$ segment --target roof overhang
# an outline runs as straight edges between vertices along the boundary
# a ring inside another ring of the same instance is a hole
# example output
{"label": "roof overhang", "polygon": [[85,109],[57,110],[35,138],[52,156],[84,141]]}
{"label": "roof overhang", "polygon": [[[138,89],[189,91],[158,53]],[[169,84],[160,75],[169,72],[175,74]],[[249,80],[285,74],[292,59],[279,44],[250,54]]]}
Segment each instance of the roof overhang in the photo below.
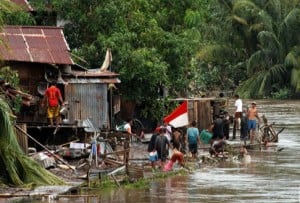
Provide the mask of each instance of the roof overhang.
{"label": "roof overhang", "polygon": [[10,61],[33,62],[38,63],[59,64],[63,64],[70,65],[74,64],[69,52],[70,50],[63,33],[63,29],[61,27],[39,26],[4,26],[2,30],[0,30],[0,40],[2,40],[2,43],[0,43],[0,58],[5,61]]}

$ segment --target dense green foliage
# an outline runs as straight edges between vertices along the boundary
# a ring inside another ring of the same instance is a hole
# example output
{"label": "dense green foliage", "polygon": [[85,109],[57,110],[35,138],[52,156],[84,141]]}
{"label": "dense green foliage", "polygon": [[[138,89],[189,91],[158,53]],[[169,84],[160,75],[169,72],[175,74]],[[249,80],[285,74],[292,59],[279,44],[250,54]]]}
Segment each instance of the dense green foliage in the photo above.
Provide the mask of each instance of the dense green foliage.
{"label": "dense green foliage", "polygon": [[125,1],[109,0],[111,1],[101,0],[82,1],[74,0],[52,0],[53,6],[59,17],[65,20],[64,30],[68,43],[73,51],[73,55],[79,56],[82,60],[77,60],[76,62],[87,67],[95,68],[99,68],[103,62],[106,49],[111,47],[113,60],[111,66],[111,70],[119,73],[122,83],[118,88],[124,99],[129,100],[133,100],[146,106],[151,112],[147,110],[143,113],[151,113],[158,106],[157,99],[163,94],[159,91],[165,86],[172,97],[183,96],[187,96],[187,89],[190,81],[196,73],[191,67],[191,60],[199,45],[199,41],[202,37],[199,28],[200,23],[204,17],[203,8],[203,0],[173,1],[159,1],[131,0]]}
{"label": "dense green foliage", "polygon": [[[47,1],[47,6],[43,0],[31,0],[30,3],[39,11],[49,11],[49,4],[64,23],[64,32],[76,62],[88,68],[99,68],[103,62],[106,49],[111,47],[113,59],[110,69],[120,74],[121,81],[118,90],[124,99],[134,101],[142,105],[145,115],[160,117],[161,102],[157,99],[163,97],[162,89],[167,90],[169,97],[175,97],[198,96],[204,92],[208,93],[213,90],[232,90],[238,92],[243,98],[256,97],[288,97],[300,91],[300,50],[299,46],[300,12],[299,8],[300,0],[198,0],[174,1],[156,0],[152,1],[140,0],[119,1],[115,0],[55,0]],[[21,15],[10,19],[20,19]]]}
{"label": "dense green foliage", "polygon": [[[215,16],[212,20],[219,32],[213,32],[216,28],[207,26],[211,33],[216,33],[215,40],[210,40],[209,44],[205,46],[199,51],[198,58],[201,62],[206,61],[204,68],[199,65],[200,69],[206,72],[205,79],[209,78],[212,72],[207,72],[207,65],[211,71],[217,69],[216,72],[223,76],[227,79],[228,73],[233,73],[231,78],[236,86],[236,91],[243,97],[267,97],[273,95],[279,95],[288,90],[287,96],[299,91],[300,84],[299,69],[300,71],[299,49],[300,39],[298,34],[300,30],[299,12],[300,0],[294,0],[292,1],[278,0],[216,0],[211,3],[211,9]],[[226,71],[222,72],[218,66],[222,66]],[[216,81],[222,81],[219,79],[215,76]]]}
{"label": "dense green foliage", "polygon": [[[0,81],[1,79],[3,80],[9,84],[12,88],[18,89],[19,87],[19,75],[17,71],[12,70],[9,66],[5,66],[0,69]],[[14,113],[18,113],[20,111],[22,104],[22,97],[19,95],[18,94],[15,98],[11,99],[8,98],[10,97],[5,97],[8,104],[10,106]],[[5,90],[0,89],[0,95],[3,94],[4,96],[4,92]]]}
{"label": "dense green foliage", "polygon": [[31,14],[19,7],[15,4],[7,0],[0,0],[0,25],[31,25],[35,24],[35,22],[33,16],[31,16]]}
{"label": "dense green foliage", "polygon": [[39,164],[23,153],[17,141],[13,125],[12,117],[12,113],[9,107],[4,99],[0,96],[0,127],[1,131],[0,138],[0,183],[4,183],[4,184],[21,186],[28,185],[54,185],[63,184],[64,182],[54,175],[47,170],[41,167]]}

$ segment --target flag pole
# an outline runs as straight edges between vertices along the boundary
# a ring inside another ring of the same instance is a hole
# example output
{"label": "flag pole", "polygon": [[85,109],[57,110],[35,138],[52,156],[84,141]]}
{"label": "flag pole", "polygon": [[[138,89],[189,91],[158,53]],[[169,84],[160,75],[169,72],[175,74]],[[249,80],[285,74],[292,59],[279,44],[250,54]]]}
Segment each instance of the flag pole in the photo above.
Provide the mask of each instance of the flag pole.
{"label": "flag pole", "polygon": [[[113,95],[113,88],[111,88],[109,89],[110,93],[109,92],[110,96],[110,128],[114,127],[112,126],[113,124],[112,125],[113,111],[113,103],[112,105],[113,98],[112,93]],[[110,73],[112,70],[112,66],[110,61],[109,68]],[[111,50],[112,49],[108,48],[110,52],[110,58],[111,56]]]}

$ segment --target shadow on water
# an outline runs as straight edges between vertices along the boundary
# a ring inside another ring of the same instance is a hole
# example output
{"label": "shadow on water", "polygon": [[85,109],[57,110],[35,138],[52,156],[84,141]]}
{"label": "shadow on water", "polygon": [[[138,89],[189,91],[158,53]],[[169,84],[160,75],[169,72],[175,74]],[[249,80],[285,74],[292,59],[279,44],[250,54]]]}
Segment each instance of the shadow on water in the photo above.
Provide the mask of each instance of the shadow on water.
{"label": "shadow on water", "polygon": [[[247,165],[243,165],[239,163],[226,162],[221,164],[217,167],[203,167],[191,174],[187,176],[170,177],[166,179],[151,182],[150,187],[146,189],[118,189],[106,191],[93,191],[92,194],[98,195],[97,197],[81,198],[62,198],[54,202],[60,203],[67,202],[88,202],[119,203],[117,202],[134,203],[146,202],[157,203],[163,203],[208,202],[253,202],[257,203],[276,202],[300,202],[300,165],[299,161],[300,157],[300,101],[279,101],[262,100],[257,102],[260,115],[264,114],[268,119],[270,124],[274,122],[279,129],[285,126],[285,130],[279,135],[279,141],[275,146],[249,151],[253,161]],[[233,100],[229,104],[233,106]],[[251,102],[245,101],[246,105]]]}

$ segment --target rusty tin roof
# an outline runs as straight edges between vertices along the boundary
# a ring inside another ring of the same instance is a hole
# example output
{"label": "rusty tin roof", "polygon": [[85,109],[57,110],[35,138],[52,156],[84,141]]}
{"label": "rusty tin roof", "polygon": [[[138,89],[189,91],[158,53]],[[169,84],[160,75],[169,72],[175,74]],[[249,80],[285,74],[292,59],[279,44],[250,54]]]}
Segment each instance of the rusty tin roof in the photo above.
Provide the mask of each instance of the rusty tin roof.
{"label": "rusty tin roof", "polygon": [[12,2],[16,4],[27,11],[31,11],[30,12],[34,10],[30,5],[28,1],[26,0],[9,0]]}
{"label": "rusty tin roof", "polygon": [[69,53],[70,50],[63,33],[63,29],[61,27],[39,26],[5,26],[0,32],[0,57],[2,60],[11,61],[36,62],[37,63],[62,64],[74,64]]}

